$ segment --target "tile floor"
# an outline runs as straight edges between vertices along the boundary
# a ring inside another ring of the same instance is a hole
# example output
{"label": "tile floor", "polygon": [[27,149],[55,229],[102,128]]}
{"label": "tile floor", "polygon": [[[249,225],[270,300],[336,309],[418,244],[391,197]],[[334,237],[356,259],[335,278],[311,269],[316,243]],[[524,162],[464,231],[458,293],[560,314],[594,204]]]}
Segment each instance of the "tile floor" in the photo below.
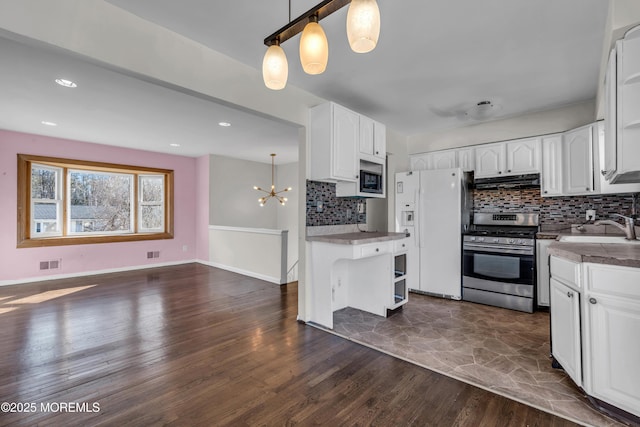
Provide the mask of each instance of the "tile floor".
{"label": "tile floor", "polygon": [[591,407],[583,394],[563,371],[550,368],[549,312],[538,312],[531,314],[466,302],[447,300],[411,293],[409,301],[402,310],[387,318],[348,308],[334,313],[334,333],[468,383],[478,386],[583,424],[601,427],[624,425],[605,416]]}

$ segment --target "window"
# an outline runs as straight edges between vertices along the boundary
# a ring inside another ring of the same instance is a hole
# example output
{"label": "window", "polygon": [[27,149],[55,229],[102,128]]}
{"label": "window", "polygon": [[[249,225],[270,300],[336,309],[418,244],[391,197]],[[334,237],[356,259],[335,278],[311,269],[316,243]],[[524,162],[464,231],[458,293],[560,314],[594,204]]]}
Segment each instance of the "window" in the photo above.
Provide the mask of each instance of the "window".
{"label": "window", "polygon": [[172,228],[173,196],[173,171],[168,170],[24,155],[18,154],[18,219],[19,223],[18,238],[18,247],[30,247],[159,239],[173,238]]}

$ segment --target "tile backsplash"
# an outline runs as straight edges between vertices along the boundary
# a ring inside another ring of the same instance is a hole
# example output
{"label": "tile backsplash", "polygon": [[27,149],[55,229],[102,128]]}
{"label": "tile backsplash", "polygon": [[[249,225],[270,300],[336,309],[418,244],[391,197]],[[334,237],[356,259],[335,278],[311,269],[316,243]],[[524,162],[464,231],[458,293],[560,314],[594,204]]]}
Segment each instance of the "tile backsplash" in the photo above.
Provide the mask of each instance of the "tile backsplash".
{"label": "tile backsplash", "polygon": [[[307,180],[306,185],[306,226],[322,226],[333,225],[362,224],[366,224],[366,213],[358,214],[358,203],[365,203],[365,199],[336,197],[336,187],[335,183],[320,182]],[[317,211],[317,201],[321,201],[323,205],[322,212]]]}
{"label": "tile backsplash", "polygon": [[579,224],[585,222],[585,210],[590,209],[596,209],[597,219],[614,219],[611,214],[615,213],[630,214],[633,202],[631,194],[621,194],[563,197],[541,197],[540,189],[500,189],[496,190],[474,190],[474,212],[517,212],[540,213],[540,225],[542,230],[551,230],[569,228],[571,224]]}

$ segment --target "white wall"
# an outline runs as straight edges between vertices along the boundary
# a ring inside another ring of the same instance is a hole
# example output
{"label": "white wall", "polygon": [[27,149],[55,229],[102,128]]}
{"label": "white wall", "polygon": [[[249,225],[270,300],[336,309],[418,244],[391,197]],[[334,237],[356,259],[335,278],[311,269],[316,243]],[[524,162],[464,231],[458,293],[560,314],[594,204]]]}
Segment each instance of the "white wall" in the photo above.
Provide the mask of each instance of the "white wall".
{"label": "white wall", "polygon": [[410,165],[408,155],[407,138],[387,129],[387,169],[388,173],[387,178],[387,231],[395,231],[395,173],[400,172],[409,171]]}
{"label": "white wall", "polygon": [[532,113],[516,117],[482,123],[435,133],[408,137],[408,153],[412,154],[486,143],[566,131],[595,121],[595,100],[555,109]]}
{"label": "white wall", "polygon": [[[298,188],[298,163],[292,163],[277,166],[276,171],[276,187],[278,190],[288,187],[293,187],[292,191],[288,192],[286,196],[288,200],[285,206],[278,206],[277,213],[277,228],[281,230],[288,230],[288,246],[287,271],[292,268],[298,259],[298,237],[299,229],[298,206],[300,195],[304,196],[305,188]],[[288,277],[288,281],[293,281],[298,280],[297,274],[298,270],[296,266]]]}
{"label": "white wall", "polygon": [[261,193],[253,189],[254,184],[268,190],[271,184],[271,164],[250,161],[214,155],[210,155],[210,201],[209,224],[226,226],[274,229],[278,228],[277,217],[277,210],[280,205],[272,200],[260,208],[258,201]]}

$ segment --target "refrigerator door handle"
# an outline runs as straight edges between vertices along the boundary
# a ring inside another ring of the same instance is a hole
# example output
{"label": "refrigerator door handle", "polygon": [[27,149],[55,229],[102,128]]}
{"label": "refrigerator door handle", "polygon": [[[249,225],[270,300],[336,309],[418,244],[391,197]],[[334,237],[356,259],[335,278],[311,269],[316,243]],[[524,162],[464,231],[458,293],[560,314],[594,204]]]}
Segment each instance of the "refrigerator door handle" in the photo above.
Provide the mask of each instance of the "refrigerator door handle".
{"label": "refrigerator door handle", "polygon": [[423,220],[422,215],[421,196],[423,190],[419,188],[415,190],[415,204],[416,214],[415,212],[416,218],[415,225],[416,237],[416,245],[421,248],[424,246],[424,240],[422,222]]}

